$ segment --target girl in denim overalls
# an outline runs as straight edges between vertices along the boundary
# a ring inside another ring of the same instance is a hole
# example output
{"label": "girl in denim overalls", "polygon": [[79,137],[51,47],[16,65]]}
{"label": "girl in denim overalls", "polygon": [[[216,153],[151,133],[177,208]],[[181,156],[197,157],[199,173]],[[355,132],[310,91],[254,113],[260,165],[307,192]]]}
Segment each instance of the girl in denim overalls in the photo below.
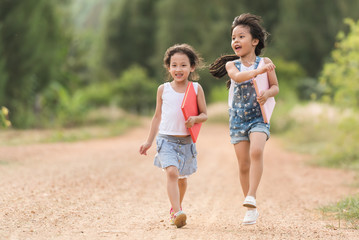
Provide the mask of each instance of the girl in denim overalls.
{"label": "girl in denim overalls", "polygon": [[179,228],[186,224],[186,215],[182,210],[182,203],[187,187],[187,177],[197,171],[197,161],[196,157],[197,153],[195,143],[193,143],[188,128],[192,127],[195,123],[200,123],[207,120],[207,114],[205,98],[202,87],[197,83],[193,83],[197,96],[199,115],[189,117],[186,122],[183,116],[181,109],[181,105],[189,79],[194,80],[199,79],[195,71],[201,64],[201,59],[191,46],[184,44],[171,46],[166,52],[164,59],[164,65],[173,80],[159,86],[157,93],[157,98],[156,109],[152,120],[149,134],[146,142],[141,145],[140,150],[140,154],[146,155],[156,136],[157,149],[157,153],[154,161],[154,165],[165,170],[167,175],[167,189],[168,195],[171,205],[170,213],[171,217],[171,223],[175,225]]}
{"label": "girl in denim overalls", "polygon": [[[210,72],[216,77],[221,77],[227,74],[231,78],[229,82],[229,112],[230,132],[231,142],[234,146],[239,166],[240,181],[245,198],[243,205],[248,208],[242,224],[248,225],[256,223],[259,213],[257,209],[256,198],[257,189],[259,185],[263,170],[263,153],[265,144],[270,135],[269,128],[269,124],[264,123],[260,109],[260,105],[264,104],[268,98],[277,95],[279,91],[277,78],[274,70],[275,66],[269,58],[262,58],[258,57],[265,45],[265,40],[267,34],[260,24],[260,17],[247,13],[239,16],[234,19],[231,30],[232,38],[231,46],[236,55],[229,55],[223,56],[215,61],[210,68]],[[263,73],[267,73],[270,88],[257,96],[253,83],[253,77]],[[257,68],[260,61],[264,61],[264,67]]]}

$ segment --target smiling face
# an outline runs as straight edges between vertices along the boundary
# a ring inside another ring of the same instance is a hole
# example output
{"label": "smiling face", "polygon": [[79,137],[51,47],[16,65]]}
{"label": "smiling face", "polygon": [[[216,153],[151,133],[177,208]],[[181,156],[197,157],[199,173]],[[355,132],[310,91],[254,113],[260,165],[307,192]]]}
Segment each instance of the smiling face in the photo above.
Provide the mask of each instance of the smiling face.
{"label": "smiling face", "polygon": [[188,79],[190,73],[194,71],[194,67],[191,67],[190,62],[190,61],[187,55],[182,53],[176,53],[171,57],[170,61],[170,65],[168,69],[168,70],[172,77],[174,81],[179,81],[177,82],[189,80]]}
{"label": "smiling face", "polygon": [[255,49],[258,44],[259,40],[257,39],[253,39],[253,38],[250,32],[250,28],[247,26],[242,25],[238,25],[233,29],[232,36],[232,40],[231,44],[232,48],[237,56],[242,57],[250,56],[251,54],[255,53]]}

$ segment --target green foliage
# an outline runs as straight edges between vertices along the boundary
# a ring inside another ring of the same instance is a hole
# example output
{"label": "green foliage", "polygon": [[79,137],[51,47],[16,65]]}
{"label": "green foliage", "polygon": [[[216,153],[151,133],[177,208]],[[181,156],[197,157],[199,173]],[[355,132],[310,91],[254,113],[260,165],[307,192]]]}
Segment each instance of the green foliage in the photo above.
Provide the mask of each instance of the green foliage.
{"label": "green foliage", "polygon": [[[277,66],[277,71],[280,87],[279,101],[292,101],[292,99],[312,99],[320,97],[321,91],[317,84],[316,75],[320,70],[323,62],[332,48],[338,29],[346,33],[349,28],[341,21],[344,16],[358,19],[359,2],[354,0],[333,1],[329,4],[323,0],[316,1],[304,0],[280,1],[222,0],[177,1],[173,0],[69,0],[59,1],[33,0],[15,1],[0,1],[0,104],[9,107],[11,114],[13,127],[20,128],[39,126],[67,121],[55,119],[61,115],[57,111],[68,113],[74,111],[66,104],[60,108],[55,104],[68,98],[86,105],[85,109],[111,104],[125,104],[124,96],[113,96],[113,91],[119,83],[111,80],[117,78],[135,64],[145,69],[149,76],[159,83],[163,77],[162,59],[165,50],[173,44],[185,42],[191,44],[204,58],[208,65],[221,55],[233,52],[230,46],[230,26],[234,17],[244,12],[250,12],[262,16],[263,24],[272,35],[263,55],[271,57]],[[226,98],[227,94],[222,96],[220,89],[225,83],[213,79],[207,71],[201,71],[201,83],[209,100]],[[68,96],[58,100],[48,96],[50,92],[56,96],[58,92],[53,89],[54,83],[58,83]],[[328,96],[344,99],[347,94],[334,91]],[[285,63],[281,63],[277,58],[285,59]],[[79,120],[71,120],[70,122],[82,122]]]}
{"label": "green foliage", "polygon": [[36,125],[36,102],[38,94],[46,88],[54,79],[65,82],[62,78],[62,67],[67,53],[67,49],[69,41],[67,34],[63,27],[61,17],[59,17],[60,11],[59,3],[43,0],[31,0],[27,1],[0,1],[0,51],[1,55],[0,66],[1,77],[0,82],[1,89],[6,89],[5,92],[0,91],[0,99],[12,112],[13,125],[16,127],[27,127]]}
{"label": "green foliage", "polygon": [[323,100],[329,103],[333,103],[341,109],[345,110],[352,109],[353,113],[348,115],[344,115],[344,111],[337,113],[341,116],[340,121],[335,128],[337,131],[335,135],[329,138],[326,148],[323,149],[320,164],[337,167],[346,167],[359,169],[359,152],[357,146],[359,139],[359,121],[358,117],[359,101],[359,21],[355,22],[349,18],[344,21],[350,26],[350,31],[346,36],[342,31],[338,35],[338,41],[335,45],[336,47],[332,52],[330,61],[324,65],[323,71],[321,73],[320,80],[321,86],[324,90],[324,95]]}
{"label": "green foliage", "polygon": [[78,91],[82,92],[82,94],[85,100],[84,101],[92,108],[111,105],[112,103],[116,103],[115,88],[118,83],[114,82],[104,82],[100,83],[96,83],[92,84]]}
{"label": "green foliage", "polygon": [[[2,57],[4,54],[3,46],[1,36],[0,38],[0,103],[4,103],[5,99],[5,95],[6,89],[5,87],[8,80],[8,76],[6,72],[6,63],[5,58]],[[0,22],[0,24],[0,33],[2,26]]]}
{"label": "green foliage", "polygon": [[340,121],[336,127],[336,133],[326,145],[320,152],[321,157],[318,163],[325,166],[346,168],[359,170],[359,152],[358,148],[359,134],[359,122],[358,113],[356,113],[344,118]]}
{"label": "green foliage", "polygon": [[[271,118],[270,125],[270,131],[275,134],[282,133],[288,131],[292,128],[293,124],[293,120],[289,117],[287,116],[290,111],[297,102],[296,97],[295,99],[295,94],[293,91],[289,91],[293,94],[294,98],[293,97],[288,99],[283,100],[279,99],[276,98],[276,106]],[[280,93],[284,92],[283,91],[280,87]],[[288,93],[285,94],[288,95]]]}
{"label": "green foliage", "polygon": [[359,138],[359,116],[357,111],[352,111],[338,108],[325,104],[311,102],[304,105],[294,105],[292,102],[292,106],[279,104],[276,108],[271,121],[271,130],[275,132],[279,132],[283,134],[290,144],[290,148],[297,151],[313,154],[315,157],[313,164],[329,167],[337,167],[355,170],[359,170],[359,151],[357,145]]}
{"label": "green foliage", "polygon": [[11,126],[11,122],[8,119],[9,110],[5,107],[3,107],[5,106],[1,107],[0,112],[0,128],[6,128]]}
{"label": "green foliage", "polygon": [[209,103],[210,102],[224,102],[228,101],[228,90],[225,85],[225,84],[220,85],[222,86],[216,86],[212,88],[208,98]]}
{"label": "green foliage", "polygon": [[275,69],[278,81],[280,92],[275,98],[279,100],[282,99],[285,101],[290,101],[290,99],[297,99],[298,89],[301,85],[302,80],[306,75],[303,69],[298,63],[294,62],[286,61],[282,58],[273,58],[272,61],[276,65],[276,69]]}
{"label": "green foliage", "polygon": [[123,73],[119,80],[119,84],[117,86],[115,91],[120,100],[119,101],[120,105],[122,108],[131,112],[143,114],[144,113],[148,113],[153,110],[156,104],[156,93],[157,85],[154,80],[150,79],[144,69],[140,67],[136,66],[132,66],[131,68]]}
{"label": "green foliage", "polygon": [[350,26],[350,31],[347,36],[341,31],[338,35],[339,42],[336,43],[336,48],[332,53],[332,57],[330,62],[326,63],[320,77],[320,80],[325,89],[325,101],[331,101],[340,106],[359,108],[359,21],[355,22],[349,18],[344,21]]}
{"label": "green foliage", "polygon": [[[89,108],[83,93],[83,91],[76,91],[73,95],[63,86],[57,82],[53,82],[45,92],[42,96],[41,103],[43,107],[42,119],[43,123],[40,123],[40,126],[44,124],[49,124],[57,126],[71,126],[78,125],[84,122],[86,114]],[[51,123],[46,123],[48,119],[52,119]]]}
{"label": "green foliage", "polygon": [[308,73],[310,77],[316,77],[320,71],[325,60],[333,47],[335,37],[339,30],[346,29],[341,20],[345,17],[350,17],[358,19],[359,15],[357,10],[359,7],[359,2],[355,0],[332,1],[320,0],[315,1],[307,0],[292,0],[290,1],[281,1],[279,8],[279,18],[277,27],[273,32],[273,47],[269,50],[275,50],[274,54],[281,56],[291,61],[297,61]]}
{"label": "green foliage", "polygon": [[38,103],[42,113],[38,121],[38,126],[79,126],[88,123],[87,114],[92,109],[100,107],[105,107],[118,104],[124,109],[136,113],[148,113],[155,107],[156,95],[156,83],[148,77],[146,72],[142,67],[134,66],[124,73],[117,81],[109,82],[101,82],[92,84],[72,92],[62,85],[57,82],[53,82],[40,96]]}
{"label": "green foliage", "polygon": [[153,1],[145,0],[125,0],[121,1],[113,1],[109,15],[108,23],[105,35],[105,44],[103,56],[103,59],[107,67],[116,78],[118,76],[124,71],[134,64],[138,64],[150,70],[151,59],[155,51],[155,35],[156,29],[154,11],[154,5]]}
{"label": "green foliage", "polygon": [[115,0],[73,0],[69,8],[71,8],[72,16],[72,21],[70,25],[73,29],[73,33],[70,52],[67,61],[67,69],[72,74],[71,89],[74,90],[98,82],[108,81],[111,78],[109,73],[104,67],[104,58],[102,58],[103,52],[107,45],[105,43],[105,24],[111,5]]}
{"label": "green foliage", "polygon": [[[88,113],[86,117],[86,126],[78,126],[71,128],[64,128],[60,127],[38,130],[40,129],[32,130],[28,130],[10,129],[6,131],[0,131],[0,146],[5,146],[24,145],[40,143],[59,142],[69,142],[100,138],[106,138],[120,135],[132,128],[132,127],[140,125],[140,121],[138,117],[133,115],[128,114],[115,107],[95,109]],[[9,164],[5,159],[0,159],[0,164]]]}

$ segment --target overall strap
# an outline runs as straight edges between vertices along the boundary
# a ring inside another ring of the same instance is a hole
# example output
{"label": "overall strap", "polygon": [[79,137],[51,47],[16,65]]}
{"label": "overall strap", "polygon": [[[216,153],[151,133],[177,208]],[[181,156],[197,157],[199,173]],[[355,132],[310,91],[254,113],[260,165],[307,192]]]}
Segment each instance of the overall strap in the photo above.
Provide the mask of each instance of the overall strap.
{"label": "overall strap", "polygon": [[[258,69],[257,68],[261,59],[261,57],[257,56],[256,57],[255,63],[254,65],[254,69]],[[241,69],[241,64],[240,60],[235,60],[234,63],[238,70],[240,71]]]}
{"label": "overall strap", "polygon": [[255,65],[254,69],[258,69],[257,68],[261,59],[261,57],[257,56],[256,57]]}
{"label": "overall strap", "polygon": [[234,61],[234,63],[238,70],[241,71],[241,64],[240,59],[239,61],[238,59]]}

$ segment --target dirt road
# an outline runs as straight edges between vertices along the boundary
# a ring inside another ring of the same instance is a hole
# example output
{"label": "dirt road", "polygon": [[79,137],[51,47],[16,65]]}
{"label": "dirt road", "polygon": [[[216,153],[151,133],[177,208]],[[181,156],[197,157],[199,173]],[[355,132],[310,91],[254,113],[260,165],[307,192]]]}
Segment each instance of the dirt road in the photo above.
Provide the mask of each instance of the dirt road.
{"label": "dirt road", "polygon": [[187,225],[181,229],[177,229],[169,224],[169,202],[167,198],[165,184],[165,174],[153,166],[154,146],[150,151],[149,156],[140,156],[137,149],[147,136],[148,125],[129,131],[125,135],[114,138],[73,143],[41,144],[10,147],[0,147],[0,239],[171,239],[262,239],[359,239],[359,231],[346,228],[335,228],[339,223],[334,220],[326,220],[315,210],[320,206],[336,201],[358,190],[349,186],[354,180],[354,174],[345,171],[312,167],[305,164],[306,157],[283,150],[280,141],[274,137],[269,140],[265,150],[265,164],[264,173],[257,197],[260,215],[258,222],[255,226],[241,226],[245,210],[241,205],[243,198],[240,187],[237,165],[233,147],[229,142],[227,126],[205,123],[202,129],[198,144],[198,172],[189,179],[189,185],[183,207],[188,215]]}

